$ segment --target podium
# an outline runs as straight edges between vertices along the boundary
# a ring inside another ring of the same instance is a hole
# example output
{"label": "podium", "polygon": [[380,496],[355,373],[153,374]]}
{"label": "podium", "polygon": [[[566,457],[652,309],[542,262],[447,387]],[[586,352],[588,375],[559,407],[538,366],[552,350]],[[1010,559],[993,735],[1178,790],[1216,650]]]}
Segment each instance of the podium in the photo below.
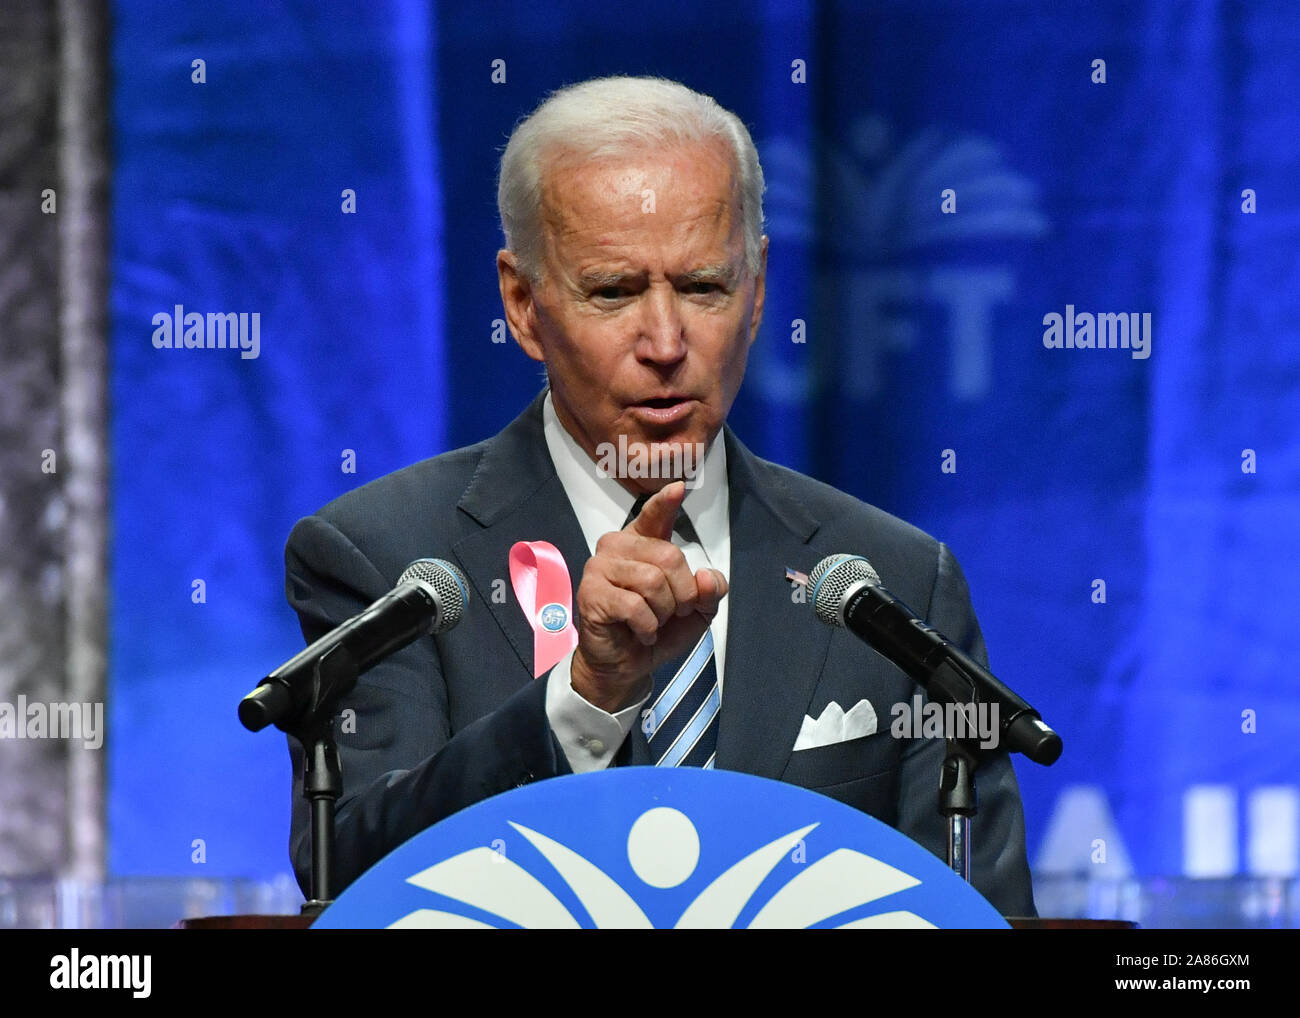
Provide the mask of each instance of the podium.
{"label": "podium", "polygon": [[1008,927],[996,910],[939,859],[886,824],[840,802],[793,785],[734,772],[680,768],[626,767],[548,780],[499,795],[460,812],[416,836],[362,875],[316,920],[315,928],[505,927],[510,928],[721,928]]}
{"label": "podium", "polygon": [[[313,917],[298,915],[248,915],[200,917],[180,920],[174,926],[178,929],[226,930],[239,929],[276,930],[305,930],[311,928]],[[1129,920],[1016,917],[1008,917],[1007,921],[1012,929],[1053,930],[1129,930],[1137,928],[1137,924]]]}
{"label": "podium", "polygon": [[1008,922],[977,892],[928,851],[874,817],[800,787],[740,773],[689,768],[626,767],[547,780],[487,799],[421,832],[364,873],[314,922],[303,916],[216,917],[183,921],[182,928],[592,928],[995,928],[1124,927],[1132,924],[1028,919]]}

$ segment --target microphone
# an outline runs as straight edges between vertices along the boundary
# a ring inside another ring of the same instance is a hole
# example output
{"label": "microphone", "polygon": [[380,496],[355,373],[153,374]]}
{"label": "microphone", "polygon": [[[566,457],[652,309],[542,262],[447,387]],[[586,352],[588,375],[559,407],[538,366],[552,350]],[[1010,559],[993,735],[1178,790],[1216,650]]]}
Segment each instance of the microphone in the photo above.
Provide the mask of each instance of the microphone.
{"label": "microphone", "polygon": [[327,698],[317,686],[317,673],[333,672],[335,661],[344,666],[349,688],[330,691],[335,697],[345,695],[357,676],[422,636],[450,631],[461,619],[468,599],[467,582],[457,566],[440,559],[424,558],[411,563],[401,575],[393,590],[304,649],[260,681],[257,687],[241,701],[238,712],[240,720],[249,731],[258,731],[273,723],[280,724]]}
{"label": "microphone", "polygon": [[850,630],[909,675],[935,698],[959,705],[981,701],[998,705],[1001,747],[1020,753],[1045,766],[1056,762],[1062,751],[1062,740],[1027,703],[880,585],[880,577],[865,558],[844,553],[825,557],[808,576],[815,613],[822,622]]}

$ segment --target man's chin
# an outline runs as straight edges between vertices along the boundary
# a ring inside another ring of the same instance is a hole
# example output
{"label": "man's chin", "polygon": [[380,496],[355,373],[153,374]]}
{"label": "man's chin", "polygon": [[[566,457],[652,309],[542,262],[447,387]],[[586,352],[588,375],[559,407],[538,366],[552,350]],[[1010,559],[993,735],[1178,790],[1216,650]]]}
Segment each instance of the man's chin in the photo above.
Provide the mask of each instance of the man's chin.
{"label": "man's chin", "polygon": [[614,477],[627,488],[638,493],[652,493],[677,480],[685,481],[690,488],[697,482],[708,444],[697,435],[688,433],[678,437],[662,438],[643,434],[621,435],[613,442],[604,443],[597,448],[596,464],[603,475]]}

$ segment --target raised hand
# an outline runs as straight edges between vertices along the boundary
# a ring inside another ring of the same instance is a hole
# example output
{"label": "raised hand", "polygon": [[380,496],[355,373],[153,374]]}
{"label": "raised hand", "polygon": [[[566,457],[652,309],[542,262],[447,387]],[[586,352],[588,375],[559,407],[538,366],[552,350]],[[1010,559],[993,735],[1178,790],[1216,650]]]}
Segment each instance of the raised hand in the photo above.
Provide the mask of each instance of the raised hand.
{"label": "raised hand", "polygon": [[597,543],[595,555],[588,559],[577,594],[579,644],[571,668],[572,687],[591,703],[613,713],[647,693],[651,675],[662,663],[682,657],[698,640],[712,620],[729,587],[724,575],[714,568],[692,572],[681,549],[670,542],[673,526],[687,489],[679,480],[657,491],[623,530],[605,534]]}

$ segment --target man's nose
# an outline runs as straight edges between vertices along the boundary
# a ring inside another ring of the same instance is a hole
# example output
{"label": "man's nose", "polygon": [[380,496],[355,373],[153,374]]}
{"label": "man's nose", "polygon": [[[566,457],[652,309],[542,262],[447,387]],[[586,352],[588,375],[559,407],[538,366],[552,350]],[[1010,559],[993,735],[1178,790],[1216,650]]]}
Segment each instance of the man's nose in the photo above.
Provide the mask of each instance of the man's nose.
{"label": "man's nose", "polygon": [[687,348],[684,332],[684,325],[675,289],[671,287],[653,287],[645,294],[642,304],[643,314],[639,329],[637,353],[642,359],[659,363],[673,363],[685,357]]}

